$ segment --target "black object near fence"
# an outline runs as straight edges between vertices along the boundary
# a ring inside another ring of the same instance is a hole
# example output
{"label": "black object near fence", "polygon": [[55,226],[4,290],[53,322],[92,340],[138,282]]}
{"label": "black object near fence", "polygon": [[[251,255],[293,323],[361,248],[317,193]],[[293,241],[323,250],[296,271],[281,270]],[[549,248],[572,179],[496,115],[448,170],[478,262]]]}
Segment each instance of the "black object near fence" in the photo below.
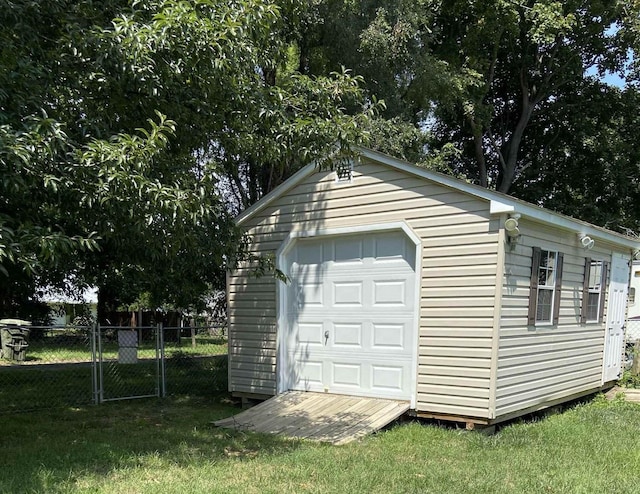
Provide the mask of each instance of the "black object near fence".
{"label": "black object near fence", "polygon": [[136,328],[93,326],[42,327],[35,326],[9,328],[0,324],[0,336],[3,350],[0,360],[0,412],[22,411],[63,406],[78,406],[115,400],[176,395],[213,395],[227,390],[227,338],[224,326],[169,328],[154,326]]}

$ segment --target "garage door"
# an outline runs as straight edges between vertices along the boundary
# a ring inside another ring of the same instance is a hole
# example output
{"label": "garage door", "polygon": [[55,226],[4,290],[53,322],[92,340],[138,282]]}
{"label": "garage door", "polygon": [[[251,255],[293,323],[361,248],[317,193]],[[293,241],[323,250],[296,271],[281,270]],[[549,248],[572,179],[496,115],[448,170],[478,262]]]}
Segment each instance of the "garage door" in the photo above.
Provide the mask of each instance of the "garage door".
{"label": "garage door", "polygon": [[414,352],[417,342],[415,312],[415,246],[402,231],[382,233],[334,236],[317,239],[299,239],[289,252],[287,261],[291,282],[286,290],[287,323],[285,328],[286,362],[285,372],[289,389],[400,399],[411,399],[414,386]]}

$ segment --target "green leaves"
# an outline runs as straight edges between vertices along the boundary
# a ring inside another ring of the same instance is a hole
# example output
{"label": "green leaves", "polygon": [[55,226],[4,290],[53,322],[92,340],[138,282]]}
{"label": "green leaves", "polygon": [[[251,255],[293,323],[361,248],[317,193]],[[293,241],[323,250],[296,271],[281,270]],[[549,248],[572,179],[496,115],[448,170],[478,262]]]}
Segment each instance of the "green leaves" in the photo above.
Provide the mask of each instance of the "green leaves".
{"label": "green leaves", "polygon": [[[80,283],[97,284],[125,304],[145,291],[153,304],[170,303],[184,307],[197,303],[206,289],[223,286],[225,267],[241,260],[247,252],[229,212],[252,203],[306,163],[323,156],[335,148],[360,142],[367,121],[382,105],[365,100],[361,79],[344,70],[314,78],[298,73],[290,58],[288,24],[308,8],[294,1],[287,5],[265,0],[220,1],[212,0],[156,0],[141,2],[80,0],[39,4],[12,4],[0,13],[0,115],[0,211],[3,236],[0,263],[4,271],[17,280],[16,273],[28,273],[30,280],[58,283],[71,276]],[[22,29],[13,31],[17,21]]]}
{"label": "green leaves", "polygon": [[530,8],[524,10],[525,16],[529,21],[531,25],[528,34],[532,42],[543,46],[552,44],[558,40],[558,38],[570,35],[576,25],[576,15],[571,12],[565,14],[562,2],[551,1],[549,2],[537,2]]}

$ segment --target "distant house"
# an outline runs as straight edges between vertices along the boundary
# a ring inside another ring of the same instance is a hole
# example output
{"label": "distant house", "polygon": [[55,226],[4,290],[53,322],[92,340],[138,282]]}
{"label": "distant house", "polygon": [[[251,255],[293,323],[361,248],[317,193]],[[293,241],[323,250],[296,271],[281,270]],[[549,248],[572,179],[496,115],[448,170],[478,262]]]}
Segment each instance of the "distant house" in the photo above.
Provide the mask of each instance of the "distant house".
{"label": "distant house", "polygon": [[266,398],[290,389],[406,400],[417,415],[490,424],[603,389],[620,376],[630,260],[640,244],[637,240],[369,150],[362,150],[358,164],[332,172],[307,166],[236,219],[252,238],[252,253],[275,256],[277,267],[291,279],[287,284],[270,277],[254,278],[246,266],[228,276],[229,350],[229,388],[237,397]]}
{"label": "distant house", "polygon": [[41,301],[46,303],[51,308],[51,324],[55,326],[63,326],[86,322],[87,316],[94,321],[97,319],[97,309],[98,297],[97,288],[91,288],[83,291],[79,297],[71,297],[57,291],[45,289]]}

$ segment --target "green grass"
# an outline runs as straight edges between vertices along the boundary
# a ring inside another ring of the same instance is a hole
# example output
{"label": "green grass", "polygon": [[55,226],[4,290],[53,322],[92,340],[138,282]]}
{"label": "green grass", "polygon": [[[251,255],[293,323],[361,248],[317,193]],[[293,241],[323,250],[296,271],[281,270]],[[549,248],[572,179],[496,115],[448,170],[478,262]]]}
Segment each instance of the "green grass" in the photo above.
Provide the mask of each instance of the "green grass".
{"label": "green grass", "polygon": [[402,424],[356,443],[338,447],[214,428],[210,422],[238,411],[221,398],[146,400],[51,412],[41,412],[4,417],[0,445],[5,461],[0,471],[0,492],[95,493],[293,493],[304,492],[403,493],[640,493],[640,406],[619,401],[609,402],[600,399],[542,419],[508,425],[493,436],[415,423]]}
{"label": "green grass", "polygon": [[[26,353],[26,364],[91,361],[91,347],[87,335],[75,335],[70,337],[56,336],[30,340]],[[165,341],[165,355],[169,358],[176,354],[199,355],[218,355],[227,353],[227,343],[226,338],[212,336],[198,335],[193,346],[191,338],[183,338],[179,341]],[[143,359],[156,358],[155,341],[143,341],[138,348],[138,358]],[[118,358],[118,342],[113,340],[105,340],[102,348],[104,360],[112,360]],[[10,365],[14,362],[6,360],[0,360],[0,365]]]}

